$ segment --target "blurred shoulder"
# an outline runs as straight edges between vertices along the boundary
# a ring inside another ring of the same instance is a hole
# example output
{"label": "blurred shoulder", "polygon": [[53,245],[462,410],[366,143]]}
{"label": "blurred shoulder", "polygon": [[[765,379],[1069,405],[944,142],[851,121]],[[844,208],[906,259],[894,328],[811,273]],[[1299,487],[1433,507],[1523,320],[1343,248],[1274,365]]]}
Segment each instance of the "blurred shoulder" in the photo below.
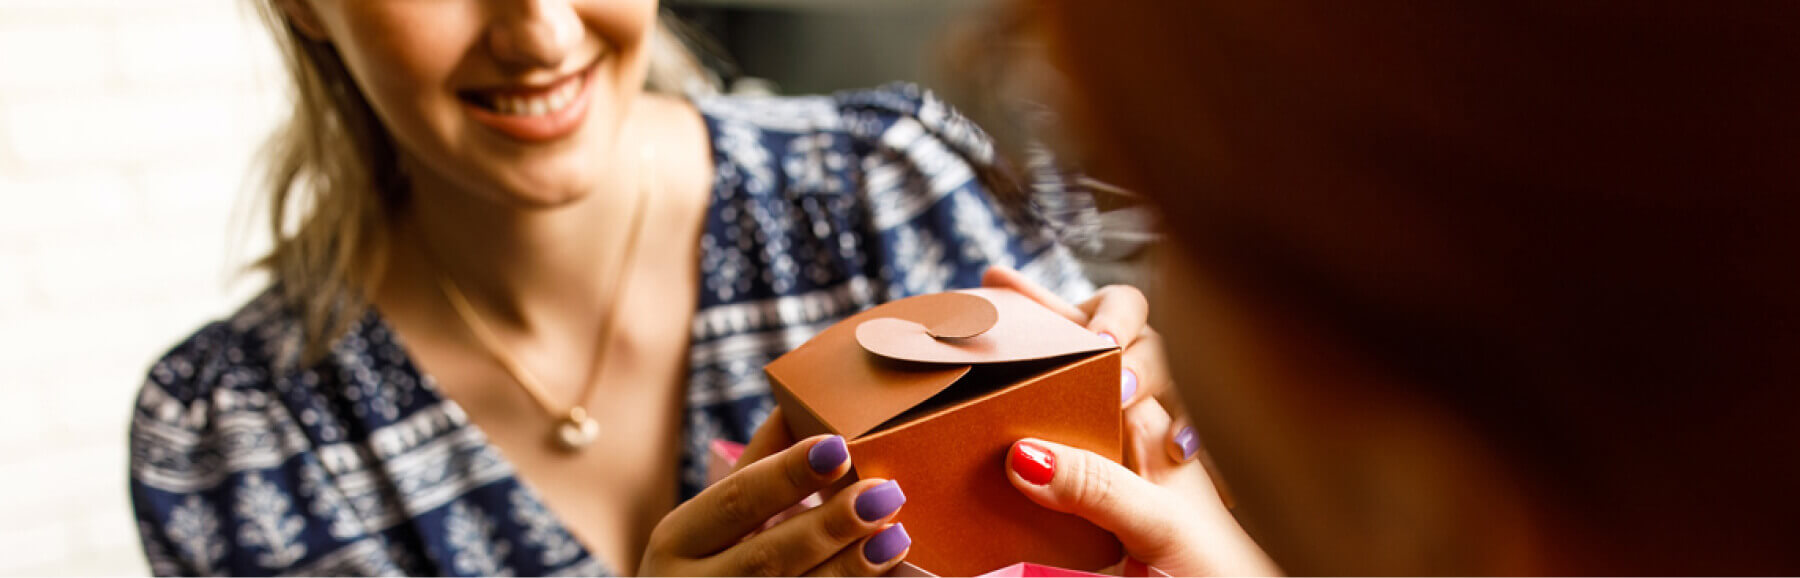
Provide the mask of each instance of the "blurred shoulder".
{"label": "blurred shoulder", "polygon": [[[994,159],[994,149],[987,135],[932,92],[910,83],[894,83],[875,88],[841,91],[828,95],[792,96],[716,96],[697,100],[696,105],[706,118],[715,140],[733,144],[781,143],[800,137],[840,136],[871,145],[859,149],[866,153],[885,140],[899,145],[926,135],[947,144],[959,154],[980,163],[991,163]],[[727,149],[720,152],[737,153],[737,149]]]}
{"label": "blurred shoulder", "polygon": [[226,319],[208,323],[169,350],[151,366],[144,387],[145,392],[160,401],[181,404],[191,404],[205,400],[222,390],[245,392],[266,388],[280,367],[297,363],[299,356],[299,325],[297,319],[282,303],[276,291],[271,289],[254,298]]}
{"label": "blurred shoulder", "polygon": [[[864,276],[880,300],[979,284],[981,272],[991,264],[1017,268],[1066,295],[1079,300],[1092,290],[1064,245],[1096,218],[1090,195],[1039,146],[1025,159],[1002,159],[988,135],[933,92],[908,83],[820,96],[780,97],[723,96],[696,101],[711,131],[716,173],[713,219],[702,241],[710,268],[728,272],[710,281],[721,300],[785,294]],[[744,267],[749,276],[732,273]]]}
{"label": "blurred shoulder", "polygon": [[227,319],[208,323],[164,354],[151,366],[137,396],[130,429],[134,479],[169,489],[194,488],[216,482],[212,478],[224,472],[225,447],[282,446],[270,424],[270,412],[282,412],[275,384],[299,358],[298,320],[283,306],[275,290],[257,296]]}

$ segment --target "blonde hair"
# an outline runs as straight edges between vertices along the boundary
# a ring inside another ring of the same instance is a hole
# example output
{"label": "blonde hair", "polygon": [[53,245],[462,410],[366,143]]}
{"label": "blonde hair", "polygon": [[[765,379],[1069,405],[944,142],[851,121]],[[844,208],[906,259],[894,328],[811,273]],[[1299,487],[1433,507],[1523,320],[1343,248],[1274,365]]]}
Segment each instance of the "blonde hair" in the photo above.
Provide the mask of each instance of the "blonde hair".
{"label": "blonde hair", "polygon": [[[253,265],[270,273],[285,306],[301,320],[304,360],[320,359],[333,343],[364,312],[384,263],[387,223],[406,202],[407,184],[398,166],[396,145],[353,81],[333,45],[308,38],[290,22],[275,0],[255,1],[260,16],[273,35],[292,82],[293,111],[287,123],[273,134],[263,150],[266,174],[258,210],[266,210],[274,248]],[[694,36],[669,14],[657,17],[646,88],[654,92],[690,94],[716,92],[719,82],[688,46]]]}

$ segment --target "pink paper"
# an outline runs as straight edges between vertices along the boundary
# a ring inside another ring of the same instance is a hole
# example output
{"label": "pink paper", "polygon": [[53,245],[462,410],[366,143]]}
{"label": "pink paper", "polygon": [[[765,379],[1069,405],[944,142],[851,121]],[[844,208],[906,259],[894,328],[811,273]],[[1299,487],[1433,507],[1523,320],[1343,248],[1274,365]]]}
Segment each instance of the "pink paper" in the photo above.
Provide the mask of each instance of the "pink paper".
{"label": "pink paper", "polygon": [[[982,577],[1107,577],[1118,576],[1124,578],[1170,578],[1169,574],[1158,569],[1147,565],[1133,558],[1128,557],[1119,563],[1102,570],[1102,572],[1116,572],[1116,574],[1086,572],[1039,564],[1024,562],[1014,564],[980,575]],[[884,575],[888,577],[905,578],[935,578],[939,576],[907,562],[902,562]]]}
{"label": "pink paper", "polygon": [[706,484],[710,486],[730,474],[734,469],[736,463],[743,453],[745,445],[725,440],[714,440],[709,445],[707,468]]}
{"label": "pink paper", "polygon": [[1017,578],[1038,577],[1052,578],[1069,577],[1101,577],[1106,575],[1066,569],[1026,562],[1021,562],[981,575],[983,577]]}

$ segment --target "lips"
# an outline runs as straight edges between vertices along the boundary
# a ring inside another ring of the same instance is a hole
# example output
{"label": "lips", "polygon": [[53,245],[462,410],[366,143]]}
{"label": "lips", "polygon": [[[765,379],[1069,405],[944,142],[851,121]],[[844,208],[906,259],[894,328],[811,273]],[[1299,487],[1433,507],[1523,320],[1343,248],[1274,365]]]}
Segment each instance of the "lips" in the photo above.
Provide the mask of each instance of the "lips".
{"label": "lips", "polygon": [[510,86],[459,91],[457,95],[467,113],[479,123],[515,140],[526,142],[543,142],[557,140],[572,134],[581,126],[588,108],[589,87],[596,66],[590,66],[550,83],[533,86]]}
{"label": "lips", "polygon": [[471,103],[499,114],[511,116],[540,116],[560,111],[569,104],[579,92],[584,84],[579,74],[556,84],[547,89],[524,92],[510,91],[493,91],[471,92],[463,97]]}

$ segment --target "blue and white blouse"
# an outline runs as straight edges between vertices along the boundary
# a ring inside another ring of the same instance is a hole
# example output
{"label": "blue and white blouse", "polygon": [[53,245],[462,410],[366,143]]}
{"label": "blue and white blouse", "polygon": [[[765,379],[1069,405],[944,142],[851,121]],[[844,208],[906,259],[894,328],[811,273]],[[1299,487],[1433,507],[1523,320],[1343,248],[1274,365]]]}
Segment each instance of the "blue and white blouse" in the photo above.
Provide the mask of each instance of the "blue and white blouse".
{"label": "blue and white blouse", "polygon": [[[154,365],[139,395],[131,429],[130,488],[147,558],[158,575],[585,575],[609,573],[609,566],[585,550],[458,407],[421,372],[379,313],[371,309],[340,338],[323,361],[302,367],[298,319],[269,291],[226,320],[206,325]],[[1094,227],[1092,201],[1040,154],[1014,179],[1002,174],[987,136],[930,94],[902,84],[881,89],[807,98],[714,98],[697,101],[710,134],[717,177],[703,233],[700,296],[692,328],[680,485],[686,499],[703,483],[705,447],[715,437],[744,442],[773,406],[761,367],[834,322],[883,301],[977,284],[988,264],[1012,265],[1068,298],[1081,299],[1093,292],[1062,241]],[[1000,203],[990,194],[992,183],[1019,182],[1028,202]]]}

